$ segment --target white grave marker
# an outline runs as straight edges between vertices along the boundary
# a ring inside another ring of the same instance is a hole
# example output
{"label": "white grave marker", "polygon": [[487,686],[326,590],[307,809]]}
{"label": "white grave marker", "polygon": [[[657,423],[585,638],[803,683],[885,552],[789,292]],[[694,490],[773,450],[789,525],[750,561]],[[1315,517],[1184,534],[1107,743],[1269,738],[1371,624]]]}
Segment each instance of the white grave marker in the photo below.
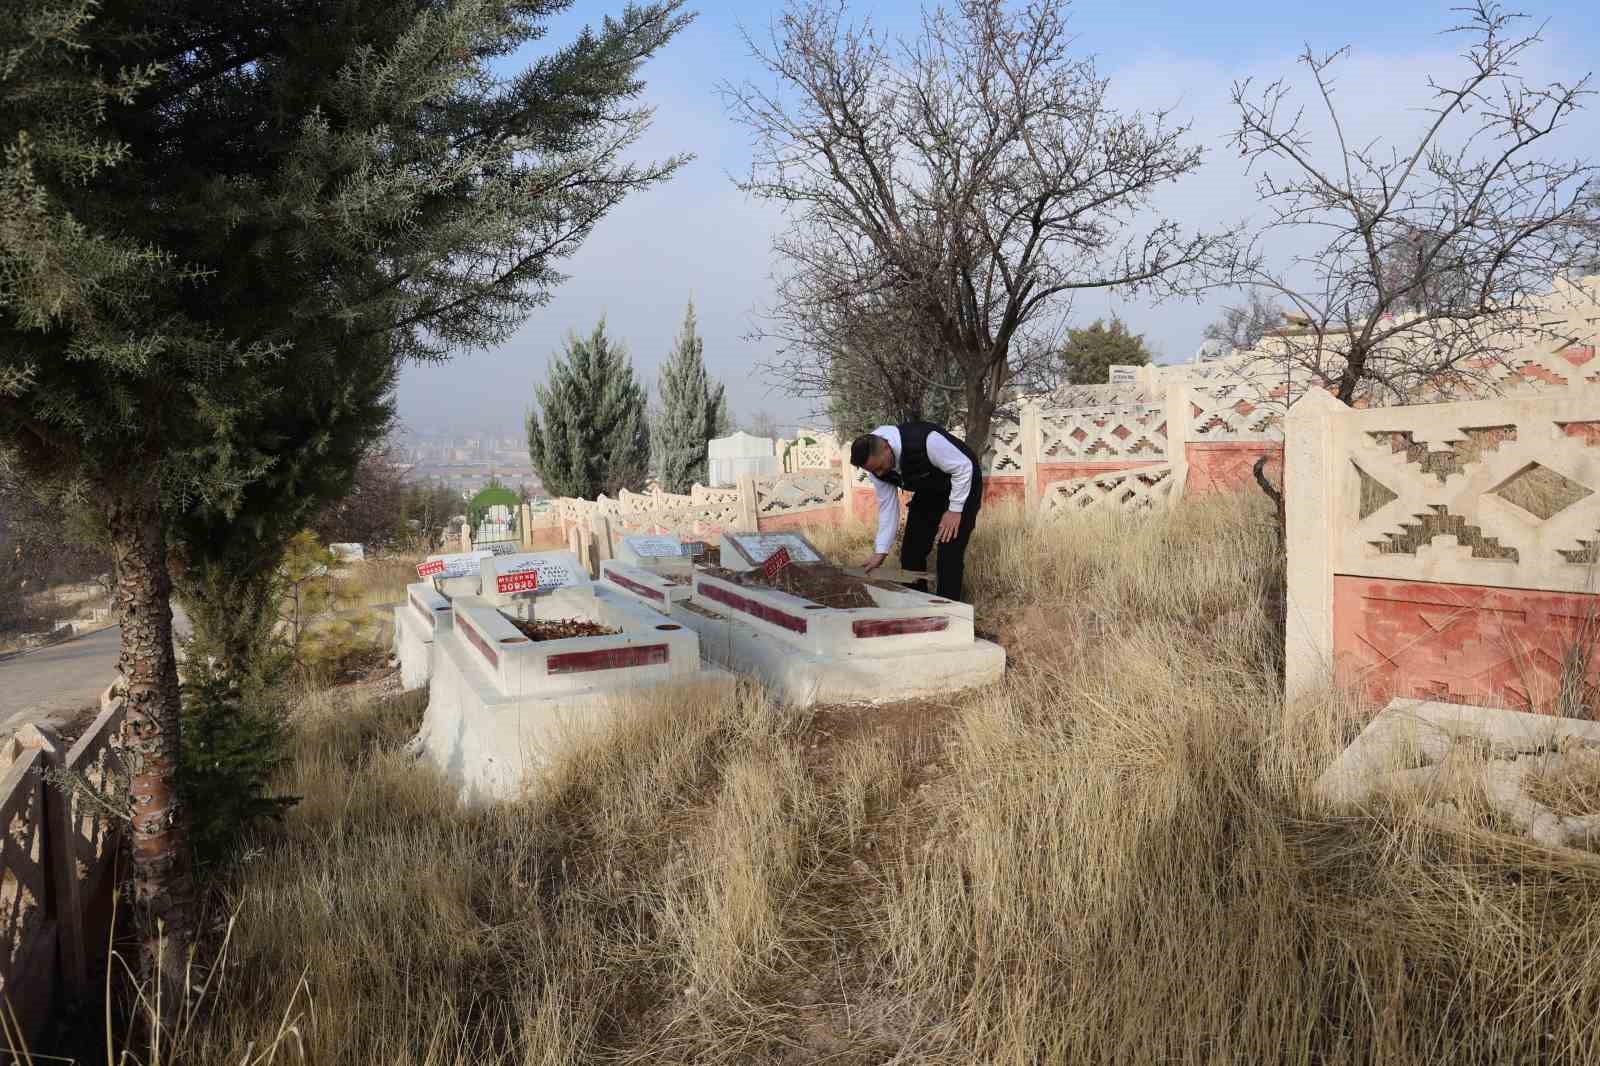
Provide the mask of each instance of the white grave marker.
{"label": "white grave marker", "polygon": [[787,548],[790,559],[797,563],[816,563],[822,561],[821,556],[803,535],[792,532],[752,533],[746,532],[724,532],[724,539],[731,542],[751,565],[759,565],[780,548]]}
{"label": "white grave marker", "polygon": [[438,577],[451,578],[469,576],[477,573],[482,560],[494,554],[489,551],[475,551],[468,553],[457,553],[431,556],[416,568],[420,578],[427,579]]}
{"label": "white grave marker", "polygon": [[[527,553],[497,557],[485,573],[486,580],[485,595],[491,592],[503,595],[532,591],[546,591],[569,586],[589,584],[589,579],[571,552],[558,551],[545,553]],[[494,587],[487,587],[487,577],[492,572]]]}
{"label": "white grave marker", "polygon": [[634,554],[641,558],[679,557],[684,554],[683,546],[676,537],[662,535],[624,536],[623,541]]}

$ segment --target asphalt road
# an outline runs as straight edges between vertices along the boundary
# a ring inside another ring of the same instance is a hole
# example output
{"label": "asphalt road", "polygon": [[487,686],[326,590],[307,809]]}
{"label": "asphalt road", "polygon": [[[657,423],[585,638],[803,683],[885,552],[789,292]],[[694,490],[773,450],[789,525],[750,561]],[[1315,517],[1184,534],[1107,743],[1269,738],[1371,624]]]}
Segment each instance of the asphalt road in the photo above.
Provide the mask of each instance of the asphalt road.
{"label": "asphalt road", "polygon": [[[28,652],[0,663],[0,736],[5,736],[22,725],[55,712],[69,712],[97,705],[99,695],[115,677],[119,651],[120,627],[113,627],[54,646]],[[188,620],[174,608],[174,627],[181,635],[188,632]]]}

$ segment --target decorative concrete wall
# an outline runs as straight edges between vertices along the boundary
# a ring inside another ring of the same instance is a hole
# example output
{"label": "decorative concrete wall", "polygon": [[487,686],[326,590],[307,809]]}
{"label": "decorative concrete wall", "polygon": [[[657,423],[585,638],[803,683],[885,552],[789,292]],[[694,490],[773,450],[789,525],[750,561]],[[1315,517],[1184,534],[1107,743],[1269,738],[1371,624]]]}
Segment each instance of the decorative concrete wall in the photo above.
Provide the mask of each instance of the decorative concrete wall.
{"label": "decorative concrete wall", "polygon": [[[1541,394],[1500,399],[1355,410],[1318,391],[1298,401],[1290,413],[1286,460],[1289,556],[1288,681],[1291,697],[1336,679],[1383,703],[1395,694],[1548,711],[1559,686],[1575,682],[1572,652],[1595,643],[1600,598],[1600,388],[1581,383]],[[1584,669],[1590,682],[1600,681],[1600,654]]]}

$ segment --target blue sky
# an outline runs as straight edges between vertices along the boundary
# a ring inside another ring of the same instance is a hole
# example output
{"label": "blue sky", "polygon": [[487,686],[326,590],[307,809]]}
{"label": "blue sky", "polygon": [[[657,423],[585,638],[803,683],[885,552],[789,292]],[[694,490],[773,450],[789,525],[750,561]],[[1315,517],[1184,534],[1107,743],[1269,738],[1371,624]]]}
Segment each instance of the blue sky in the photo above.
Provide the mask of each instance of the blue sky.
{"label": "blue sky", "polygon": [[[736,417],[764,409],[790,425],[806,420],[810,405],[777,389],[754,368],[763,352],[744,338],[771,291],[770,239],[783,225],[776,209],[743,197],[728,179],[748,167],[748,134],[728,118],[715,87],[759,74],[740,40],[738,25],[762,34],[779,5],[703,2],[694,23],[645,68],[646,100],[657,108],[654,127],[635,150],[642,159],[688,150],[698,156],[672,182],[626,201],[600,224],[583,249],[561,267],[571,278],[508,342],[490,351],[463,353],[444,366],[407,368],[400,384],[400,416],[414,430],[449,427],[518,432],[538,382],[568,330],[588,330],[603,313],[610,332],[627,344],[637,370],[651,381],[681,322],[685,299],[694,298],[711,373],[726,383]],[[1457,18],[1446,3],[1308,5],[1254,2],[1217,4],[1079,1],[1071,10],[1078,45],[1111,80],[1113,100],[1124,108],[1170,107],[1194,125],[1193,140],[1210,149],[1205,167],[1161,196],[1158,208],[1191,227],[1250,218],[1256,207],[1251,180],[1222,144],[1232,120],[1227,93],[1235,78],[1290,76],[1301,91],[1309,87],[1295,58],[1307,41],[1317,50],[1353,46],[1337,92],[1355,128],[1366,137],[1401,137],[1417,122],[1429,72],[1447,72],[1458,46],[1438,33]],[[1229,297],[1219,294],[1199,304],[1116,304],[1102,297],[1079,300],[1070,317],[1083,322],[1115,310],[1166,360],[1187,358],[1199,344],[1201,330]],[[1548,23],[1544,46],[1523,69],[1530,79],[1575,81],[1593,69],[1600,46],[1600,25],[1591,6],[1571,2],[1515,8]],[[1568,154],[1596,154],[1600,141],[1600,102],[1591,101],[1557,146]],[[851,11],[889,30],[916,28],[917,3],[851,3]],[[562,42],[622,4],[581,1],[551,25],[547,41]]]}

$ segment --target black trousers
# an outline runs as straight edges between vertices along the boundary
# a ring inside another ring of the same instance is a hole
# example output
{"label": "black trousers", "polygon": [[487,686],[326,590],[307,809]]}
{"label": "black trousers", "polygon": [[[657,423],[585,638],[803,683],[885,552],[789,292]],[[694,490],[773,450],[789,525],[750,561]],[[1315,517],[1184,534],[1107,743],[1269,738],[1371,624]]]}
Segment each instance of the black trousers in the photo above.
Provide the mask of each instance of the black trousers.
{"label": "black trousers", "polygon": [[[914,494],[909,504],[901,551],[901,567],[907,570],[921,570],[925,568],[928,555],[935,545],[938,524],[948,509],[949,493],[931,494],[925,491]],[[964,570],[964,554],[981,505],[982,487],[981,476],[975,472],[956,536],[952,540],[938,545],[936,566],[937,586],[934,594],[942,598],[962,601]]]}

